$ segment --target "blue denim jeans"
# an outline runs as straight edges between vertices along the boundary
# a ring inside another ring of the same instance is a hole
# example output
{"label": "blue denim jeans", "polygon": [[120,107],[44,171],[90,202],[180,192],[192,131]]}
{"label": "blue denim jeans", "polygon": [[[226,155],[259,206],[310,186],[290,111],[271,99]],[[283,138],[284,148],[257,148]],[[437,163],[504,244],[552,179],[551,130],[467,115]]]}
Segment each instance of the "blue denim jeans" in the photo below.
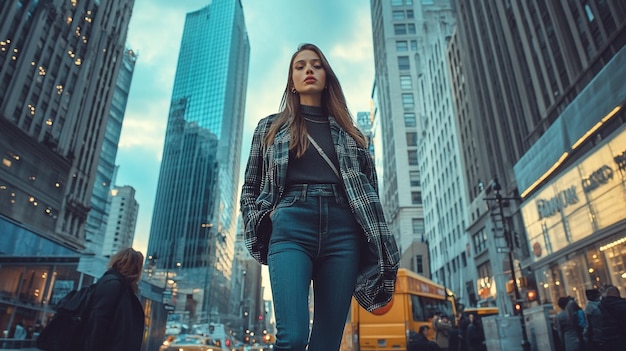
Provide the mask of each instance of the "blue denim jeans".
{"label": "blue denim jeans", "polygon": [[[355,288],[361,248],[365,241],[362,229],[352,214],[341,187],[333,184],[302,184],[289,187],[271,216],[273,230],[269,245],[268,262],[277,331],[274,351],[304,351],[308,345],[308,351],[333,351],[339,348],[353,292]],[[314,310],[312,327],[309,331],[309,288],[313,280]]]}

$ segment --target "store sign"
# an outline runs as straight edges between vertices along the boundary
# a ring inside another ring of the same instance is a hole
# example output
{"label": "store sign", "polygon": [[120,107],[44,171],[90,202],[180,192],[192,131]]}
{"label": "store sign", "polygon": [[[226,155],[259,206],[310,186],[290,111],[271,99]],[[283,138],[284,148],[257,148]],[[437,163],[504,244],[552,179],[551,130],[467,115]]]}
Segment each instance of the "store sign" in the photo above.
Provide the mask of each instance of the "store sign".
{"label": "store sign", "polygon": [[626,151],[625,151],[621,153],[623,154],[618,155],[613,158],[616,164],[617,164],[618,170],[623,171],[625,171],[626,169]]}
{"label": "store sign", "polygon": [[606,165],[604,165],[592,173],[589,177],[582,180],[582,185],[584,193],[588,193],[598,188],[602,185],[606,184],[613,179],[613,175],[614,173],[612,168]]}
{"label": "store sign", "polygon": [[539,214],[539,219],[550,217],[557,213],[561,211],[568,206],[578,203],[579,201],[575,186],[571,186],[571,187],[562,191],[555,196],[549,199],[539,199],[535,201],[536,206]]}
{"label": "store sign", "polygon": [[[562,191],[552,198],[546,199],[537,199],[535,202],[539,215],[539,219],[547,218],[552,216],[561,211],[568,206],[578,203],[579,200],[576,189],[576,185]],[[614,171],[609,165],[603,165],[581,181],[582,188],[585,193],[589,193],[610,182],[614,176]],[[620,170],[626,168],[626,151],[622,155],[615,156],[614,158]]]}

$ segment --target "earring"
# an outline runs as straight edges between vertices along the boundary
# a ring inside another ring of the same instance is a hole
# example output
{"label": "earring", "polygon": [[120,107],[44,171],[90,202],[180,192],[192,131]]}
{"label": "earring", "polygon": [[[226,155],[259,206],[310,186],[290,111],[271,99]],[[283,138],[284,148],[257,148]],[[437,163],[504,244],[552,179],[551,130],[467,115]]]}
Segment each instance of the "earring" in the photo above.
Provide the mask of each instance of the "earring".
{"label": "earring", "polygon": [[295,88],[292,88],[291,92],[294,94],[298,93],[297,92]]}

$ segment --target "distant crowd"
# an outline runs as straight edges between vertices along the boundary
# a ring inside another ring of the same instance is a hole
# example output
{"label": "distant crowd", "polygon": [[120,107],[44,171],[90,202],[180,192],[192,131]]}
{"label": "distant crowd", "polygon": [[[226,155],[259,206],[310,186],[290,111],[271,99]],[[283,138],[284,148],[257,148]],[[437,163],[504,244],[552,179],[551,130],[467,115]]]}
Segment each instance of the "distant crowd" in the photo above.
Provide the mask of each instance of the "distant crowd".
{"label": "distant crowd", "polygon": [[569,296],[559,298],[558,305],[561,310],[556,317],[555,343],[558,351],[598,351],[621,350],[626,349],[626,299],[621,298],[619,290],[615,285],[605,285],[598,289],[586,290],[587,304],[583,311],[573,297]]}

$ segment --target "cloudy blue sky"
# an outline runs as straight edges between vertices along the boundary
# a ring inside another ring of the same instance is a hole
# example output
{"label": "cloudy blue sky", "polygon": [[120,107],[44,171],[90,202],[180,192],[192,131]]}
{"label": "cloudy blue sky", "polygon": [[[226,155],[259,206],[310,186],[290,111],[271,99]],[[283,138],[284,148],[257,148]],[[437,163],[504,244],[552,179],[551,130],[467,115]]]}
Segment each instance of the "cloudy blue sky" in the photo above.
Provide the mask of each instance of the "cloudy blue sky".
{"label": "cloudy blue sky", "polygon": [[[326,54],[344,89],[351,112],[368,111],[374,71],[369,0],[322,0],[314,2],[295,0],[241,0],[251,47],[242,149],[242,163],[246,160],[254,127],[260,118],[277,111],[284,86],[290,57],[300,42],[316,43]],[[120,166],[116,184],[134,186],[140,206],[134,248],[146,253],[167,119],[180,42],[186,13],[197,10],[209,4],[212,0],[136,0],[128,34],[128,45],[139,54],[131,87],[116,163]]]}

